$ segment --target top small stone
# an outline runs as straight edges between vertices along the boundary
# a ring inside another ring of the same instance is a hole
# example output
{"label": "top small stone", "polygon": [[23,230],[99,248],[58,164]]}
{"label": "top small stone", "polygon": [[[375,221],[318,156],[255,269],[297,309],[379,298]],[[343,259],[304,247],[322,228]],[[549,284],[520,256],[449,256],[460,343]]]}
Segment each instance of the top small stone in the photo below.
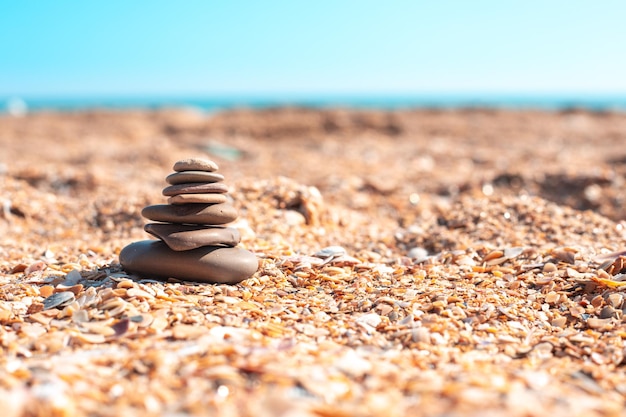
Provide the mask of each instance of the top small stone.
{"label": "top small stone", "polygon": [[186,171],[202,171],[211,172],[216,171],[219,169],[218,165],[214,162],[210,160],[195,158],[191,158],[187,159],[181,160],[174,164],[173,170],[177,172]]}

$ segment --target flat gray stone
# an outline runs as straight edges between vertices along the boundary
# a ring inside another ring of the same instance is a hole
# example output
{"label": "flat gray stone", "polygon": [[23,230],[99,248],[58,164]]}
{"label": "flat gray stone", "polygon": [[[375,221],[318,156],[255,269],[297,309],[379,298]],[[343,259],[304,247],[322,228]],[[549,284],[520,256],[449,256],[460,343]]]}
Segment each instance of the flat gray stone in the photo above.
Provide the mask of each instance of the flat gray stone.
{"label": "flat gray stone", "polygon": [[183,171],[194,171],[192,170],[201,171],[205,171],[210,172],[217,171],[219,168],[217,164],[213,161],[199,158],[191,158],[182,160],[176,162],[173,167],[173,170],[178,172]]}
{"label": "flat gray stone", "polygon": [[222,245],[234,247],[240,242],[241,237],[239,232],[236,228],[230,227],[214,227],[198,225],[184,225],[164,223],[149,223],[144,226],[145,231],[165,242],[169,248],[175,251],[183,251],[190,250],[205,246],[211,246]]}
{"label": "flat gray stone", "polygon": [[195,171],[184,171],[170,174],[166,178],[166,182],[173,185],[188,183],[207,183],[220,182],[224,180],[224,175],[215,172]]}
{"label": "flat gray stone", "polygon": [[171,185],[163,189],[163,196],[172,196],[182,194],[193,194],[216,193],[228,193],[228,186],[222,182],[215,182],[213,183],[186,183],[174,185]]}
{"label": "flat gray stone", "polygon": [[211,204],[224,203],[228,201],[228,196],[225,194],[212,193],[214,194],[181,194],[170,197],[167,199],[168,204],[176,204],[174,205],[193,203],[200,203]]}
{"label": "flat gray stone", "polygon": [[196,204],[174,205],[152,205],[144,207],[141,214],[147,219],[159,222],[213,225],[218,225],[228,223],[234,221],[238,216],[236,208],[230,204],[225,203],[219,204]]}
{"label": "flat gray stone", "polygon": [[254,274],[258,268],[258,260],[254,254],[242,248],[220,247],[204,247],[187,251],[178,252],[171,249],[162,241],[148,240],[133,243],[125,247],[121,252],[119,256],[120,263],[126,271],[148,278],[174,278],[185,281],[193,281],[207,283],[219,283],[234,284],[248,278]]}

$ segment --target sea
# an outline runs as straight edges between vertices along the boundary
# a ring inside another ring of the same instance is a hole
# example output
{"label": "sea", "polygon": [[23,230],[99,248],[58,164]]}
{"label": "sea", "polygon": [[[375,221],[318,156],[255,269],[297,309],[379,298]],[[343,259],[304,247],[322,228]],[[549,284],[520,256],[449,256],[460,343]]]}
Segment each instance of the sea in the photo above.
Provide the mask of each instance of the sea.
{"label": "sea", "polygon": [[209,113],[238,108],[262,109],[266,108],[283,107],[377,109],[385,110],[404,109],[457,109],[474,108],[497,109],[532,109],[554,111],[581,109],[597,112],[626,111],[626,93],[614,94],[576,94],[482,93],[430,93],[426,94],[282,94],[180,96],[79,96],[57,97],[0,97],[0,113],[19,115],[31,112],[51,111],[66,112],[99,109],[119,110],[136,109],[190,108]]}

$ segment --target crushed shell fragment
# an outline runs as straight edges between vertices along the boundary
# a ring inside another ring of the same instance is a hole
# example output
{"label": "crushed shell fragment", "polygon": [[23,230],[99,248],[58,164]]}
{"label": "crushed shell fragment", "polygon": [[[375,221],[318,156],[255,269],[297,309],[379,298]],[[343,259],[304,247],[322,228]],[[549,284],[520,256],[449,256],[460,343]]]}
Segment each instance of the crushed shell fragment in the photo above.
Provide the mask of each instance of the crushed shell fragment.
{"label": "crushed shell fragment", "polygon": [[44,310],[48,310],[53,308],[62,307],[66,305],[71,304],[75,299],[75,293],[68,291],[64,291],[62,292],[58,292],[53,294],[46,298],[43,302]]}

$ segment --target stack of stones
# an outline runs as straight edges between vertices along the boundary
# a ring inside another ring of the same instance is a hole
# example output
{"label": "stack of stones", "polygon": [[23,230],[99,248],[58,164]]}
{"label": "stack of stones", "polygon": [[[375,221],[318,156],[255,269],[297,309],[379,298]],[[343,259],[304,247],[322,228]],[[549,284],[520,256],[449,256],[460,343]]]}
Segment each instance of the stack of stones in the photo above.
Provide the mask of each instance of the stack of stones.
{"label": "stack of stones", "polygon": [[244,249],[236,247],[240,241],[240,233],[236,228],[223,226],[239,217],[237,210],[229,201],[227,185],[223,184],[224,176],[216,172],[219,166],[212,161],[193,158],[176,162],[173,168],[175,172],[165,178],[170,185],[163,189],[163,195],[168,197],[168,204],[146,206],[142,211],[142,216],[157,223],[147,223],[144,230],[159,239],[136,242],[125,247],[119,255],[120,261],[125,270],[145,277],[174,278],[182,280],[212,283],[237,283],[253,275],[258,267],[258,260],[254,254]]}

